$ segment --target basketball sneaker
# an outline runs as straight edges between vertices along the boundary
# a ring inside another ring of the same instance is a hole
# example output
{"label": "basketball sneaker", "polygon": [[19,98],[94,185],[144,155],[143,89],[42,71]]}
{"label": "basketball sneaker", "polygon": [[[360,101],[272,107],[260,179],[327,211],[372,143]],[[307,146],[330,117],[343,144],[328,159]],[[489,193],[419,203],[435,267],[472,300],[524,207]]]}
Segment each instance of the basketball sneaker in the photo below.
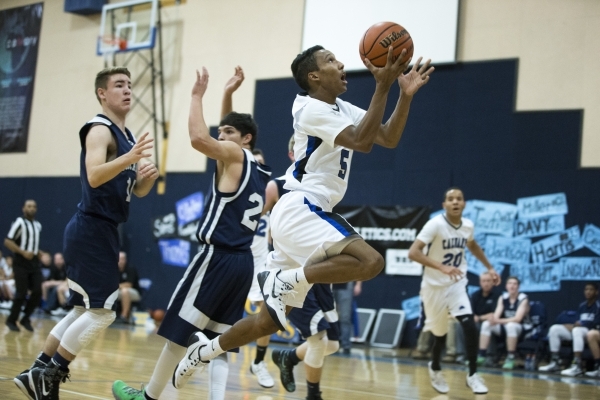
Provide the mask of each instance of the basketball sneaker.
{"label": "basketball sneaker", "polygon": [[128,386],[121,380],[118,380],[113,383],[112,390],[113,395],[116,400],[145,400],[143,384],[141,390],[136,389],[132,387]]}
{"label": "basketball sneaker", "polygon": [[578,363],[573,363],[569,368],[562,371],[561,370],[561,375],[574,377],[575,376],[581,375],[583,374],[583,370],[582,369]]}
{"label": "basketball sneaker", "polygon": [[272,359],[280,371],[280,379],[282,384],[286,391],[290,392],[294,392],[296,388],[295,383],[293,372],[294,365],[289,356],[291,350],[272,350]]}
{"label": "basketball sneaker", "polygon": [[432,364],[431,360],[428,364],[428,368],[431,384],[434,389],[440,393],[444,394],[449,392],[449,388],[447,383],[441,371],[434,371],[431,366]]}
{"label": "basketball sneaker", "polygon": [[556,361],[551,361],[550,363],[544,366],[539,367],[538,370],[538,371],[543,372],[555,372],[560,370],[560,367]]}
{"label": "basketball sneaker", "polygon": [[70,376],[68,370],[65,371],[60,369],[59,366],[52,362],[50,362],[45,368],[37,368],[31,369],[28,373],[30,387],[34,392],[36,400],[59,400],[59,386],[61,382],[65,382]]}
{"label": "basketball sneaker", "polygon": [[271,317],[281,331],[285,331],[285,326],[287,325],[286,314],[286,300],[289,295],[294,296],[297,292],[293,290],[294,288],[294,284],[280,279],[281,269],[271,269],[273,270],[264,271],[257,274],[257,279],[263,295],[264,302]]}
{"label": "basketball sneaker", "polygon": [[33,364],[30,368],[23,371],[13,379],[14,382],[21,391],[31,400],[35,400],[35,392],[31,388],[28,373],[31,369],[38,368],[45,368],[46,364],[41,361],[36,359]]}
{"label": "basketball sneaker", "polygon": [[172,381],[173,386],[178,389],[182,388],[186,384],[189,379],[198,369],[201,373],[209,362],[209,361],[203,362],[200,357],[200,349],[208,344],[209,340],[202,332],[198,331],[191,335],[188,340],[188,345],[185,357],[180,362],[173,372]]}
{"label": "basketball sneaker", "polygon": [[587,377],[598,378],[600,377],[600,368],[598,368],[598,369],[586,372],[585,374]]}
{"label": "basketball sneaker", "polygon": [[261,360],[258,364],[252,363],[250,368],[250,372],[257,377],[257,380],[260,386],[267,388],[270,388],[274,386],[274,381],[272,377],[269,373],[266,366],[265,362]]}
{"label": "basketball sneaker", "polygon": [[479,374],[476,373],[470,376],[467,376],[466,381],[467,386],[472,389],[473,393],[476,394],[486,394],[488,393],[488,389],[483,379]]}
{"label": "basketball sneaker", "polygon": [[504,362],[502,366],[502,369],[506,369],[510,370],[514,369],[515,365],[515,361],[514,358],[510,357],[507,357]]}

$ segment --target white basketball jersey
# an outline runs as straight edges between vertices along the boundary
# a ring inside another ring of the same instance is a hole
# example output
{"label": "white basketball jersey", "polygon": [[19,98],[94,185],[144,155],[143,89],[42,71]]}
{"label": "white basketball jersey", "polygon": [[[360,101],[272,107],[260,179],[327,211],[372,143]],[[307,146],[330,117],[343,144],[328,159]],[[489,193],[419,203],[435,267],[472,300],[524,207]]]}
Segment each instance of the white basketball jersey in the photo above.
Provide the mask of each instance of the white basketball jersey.
{"label": "white basketball jersey", "polygon": [[325,211],[330,211],[343,197],[347,188],[353,151],[344,147],[335,145],[335,139],[339,133],[349,126],[358,124],[367,112],[338,98],[334,105],[301,94],[296,97],[292,111],[294,122],[294,154],[296,162],[289,167],[286,173],[285,189],[302,191],[314,194],[330,203]]}
{"label": "white basketball jersey", "polygon": [[[465,257],[465,250],[467,242],[473,241],[474,225],[472,221],[463,217],[460,225],[455,227],[446,219],[445,214],[439,214],[427,222],[416,238],[429,246],[426,253],[429,257],[446,265],[459,268],[463,273],[463,277],[462,281],[466,281],[467,269],[467,265]],[[447,286],[456,282],[447,275],[436,269],[429,267],[425,267],[423,274],[423,283],[433,286]]]}

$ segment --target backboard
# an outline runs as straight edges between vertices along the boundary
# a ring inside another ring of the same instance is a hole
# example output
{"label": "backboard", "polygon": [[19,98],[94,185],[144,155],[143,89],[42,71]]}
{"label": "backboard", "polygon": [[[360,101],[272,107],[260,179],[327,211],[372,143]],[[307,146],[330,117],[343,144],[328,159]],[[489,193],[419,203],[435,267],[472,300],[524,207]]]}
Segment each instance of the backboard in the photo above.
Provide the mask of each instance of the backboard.
{"label": "backboard", "polygon": [[158,0],[133,0],[117,3],[104,5],[102,11],[100,30],[97,40],[97,55],[106,55],[142,49],[151,49],[155,47],[157,33],[156,26],[158,18]]}

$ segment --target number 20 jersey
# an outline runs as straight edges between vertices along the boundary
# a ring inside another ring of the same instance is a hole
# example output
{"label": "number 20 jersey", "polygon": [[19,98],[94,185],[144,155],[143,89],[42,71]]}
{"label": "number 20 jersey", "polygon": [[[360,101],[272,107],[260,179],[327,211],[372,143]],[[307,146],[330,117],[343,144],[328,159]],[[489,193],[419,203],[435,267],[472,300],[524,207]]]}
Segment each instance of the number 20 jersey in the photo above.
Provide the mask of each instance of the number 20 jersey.
{"label": "number 20 jersey", "polygon": [[334,104],[329,104],[311,97],[305,94],[298,94],[292,108],[295,144],[294,149],[295,162],[287,169],[285,189],[303,191],[317,195],[329,203],[329,207],[321,205],[329,211],[342,199],[346,191],[353,151],[335,144],[336,136],[349,126],[359,124],[366,112],[359,108],[338,98]]}
{"label": "number 20 jersey", "polygon": [[249,250],[259,223],[265,200],[265,189],[271,175],[270,167],[257,163],[249,150],[244,149],[244,165],[238,189],[231,193],[220,192],[217,187],[216,176],[216,167],[210,190],[198,227],[197,236],[199,242],[221,247],[243,251]]}
{"label": "number 20 jersey", "polygon": [[[459,282],[464,282],[466,285],[467,265],[465,257],[465,249],[467,242],[473,241],[474,225],[470,219],[462,218],[460,226],[454,226],[446,219],[445,214],[442,213],[429,220],[417,236],[417,239],[429,246],[426,253],[429,257],[446,265],[459,268],[463,273],[463,279]],[[434,268],[429,267],[425,267],[423,274],[423,283],[432,286],[448,286],[456,282],[451,277]]]}

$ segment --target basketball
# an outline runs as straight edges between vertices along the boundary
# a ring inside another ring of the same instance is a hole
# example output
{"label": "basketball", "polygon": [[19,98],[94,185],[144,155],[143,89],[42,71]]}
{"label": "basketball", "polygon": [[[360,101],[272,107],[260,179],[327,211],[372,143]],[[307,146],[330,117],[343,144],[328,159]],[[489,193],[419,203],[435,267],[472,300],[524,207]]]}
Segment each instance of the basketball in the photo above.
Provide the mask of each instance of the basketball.
{"label": "basketball", "polygon": [[369,59],[372,64],[377,67],[385,67],[387,60],[388,47],[393,46],[393,50],[394,62],[401,53],[404,48],[408,51],[400,63],[404,63],[412,57],[414,50],[413,41],[409,33],[405,28],[398,24],[393,22],[380,22],[367,29],[362,38],[359,45],[359,50],[362,61],[365,58]]}
{"label": "basketball", "polygon": [[165,311],[161,309],[156,309],[151,312],[151,316],[157,324],[160,324],[162,321],[164,317],[165,313]]}

